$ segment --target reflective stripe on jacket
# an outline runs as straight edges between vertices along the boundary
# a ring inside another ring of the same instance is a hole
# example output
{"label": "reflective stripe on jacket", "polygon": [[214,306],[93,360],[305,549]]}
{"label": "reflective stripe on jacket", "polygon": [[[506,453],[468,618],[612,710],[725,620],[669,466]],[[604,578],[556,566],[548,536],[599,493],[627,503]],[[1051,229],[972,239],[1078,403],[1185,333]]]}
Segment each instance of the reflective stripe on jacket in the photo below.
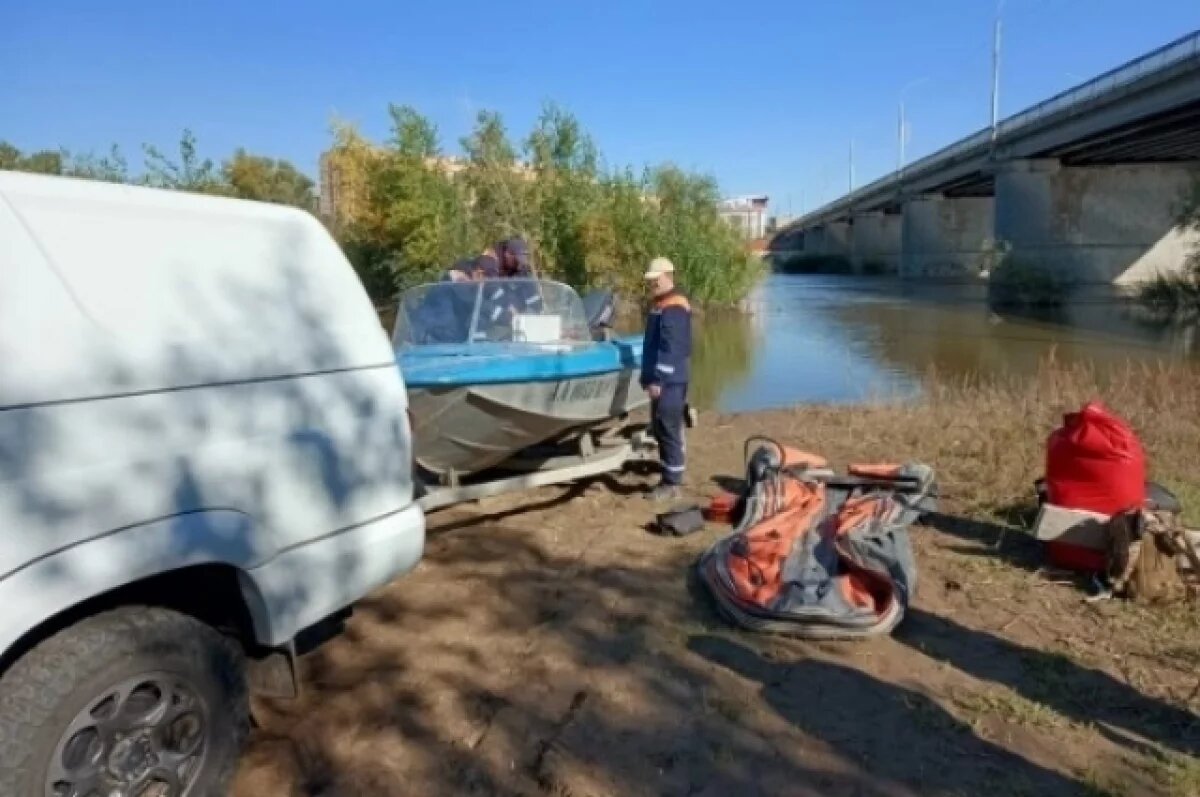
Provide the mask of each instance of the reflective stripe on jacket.
{"label": "reflective stripe on jacket", "polygon": [[690,378],[691,330],[691,309],[687,298],[677,291],[673,291],[656,299],[648,317],[644,335],[641,380],[643,386],[651,384],[676,384],[687,383]]}

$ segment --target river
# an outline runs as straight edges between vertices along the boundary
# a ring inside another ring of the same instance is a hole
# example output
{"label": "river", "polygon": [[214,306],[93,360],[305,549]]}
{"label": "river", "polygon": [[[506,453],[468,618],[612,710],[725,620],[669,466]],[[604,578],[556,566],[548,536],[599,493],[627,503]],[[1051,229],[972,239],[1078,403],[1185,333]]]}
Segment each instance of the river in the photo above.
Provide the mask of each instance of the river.
{"label": "river", "polygon": [[748,411],[808,402],[842,403],[917,396],[930,373],[945,377],[1030,375],[1051,353],[1061,363],[1087,362],[1102,370],[1120,367],[1131,361],[1182,360],[1200,366],[1196,328],[1151,320],[1132,302],[1104,293],[1079,298],[1058,310],[1022,315],[990,309],[983,285],[926,285],[881,278],[770,274],[749,296],[747,313],[706,313],[696,318],[692,397],[697,406],[724,411]]}

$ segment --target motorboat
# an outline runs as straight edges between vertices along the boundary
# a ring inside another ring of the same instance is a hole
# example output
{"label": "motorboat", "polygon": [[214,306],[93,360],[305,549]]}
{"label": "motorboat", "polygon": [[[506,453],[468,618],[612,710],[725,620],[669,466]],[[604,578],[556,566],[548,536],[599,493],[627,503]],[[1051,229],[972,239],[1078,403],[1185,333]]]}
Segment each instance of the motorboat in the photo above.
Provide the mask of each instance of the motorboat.
{"label": "motorboat", "polygon": [[393,334],[393,346],[408,389],[416,464],[444,484],[503,465],[520,454],[605,426],[648,403],[638,379],[642,354],[640,337],[614,338],[609,325],[615,309],[611,293],[590,293],[585,302],[571,286],[550,280],[523,278],[432,282],[406,290],[400,297]]}

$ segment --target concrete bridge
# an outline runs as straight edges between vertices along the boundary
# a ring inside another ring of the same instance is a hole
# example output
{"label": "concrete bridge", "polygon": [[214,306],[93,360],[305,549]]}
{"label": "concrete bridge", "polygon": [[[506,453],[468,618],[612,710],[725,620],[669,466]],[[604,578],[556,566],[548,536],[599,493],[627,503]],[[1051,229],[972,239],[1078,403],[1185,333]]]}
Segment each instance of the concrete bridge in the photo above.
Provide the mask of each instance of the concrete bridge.
{"label": "concrete bridge", "polygon": [[1200,198],[1200,35],[1197,31],[920,159],[798,219],[777,232],[769,248],[779,256],[844,257],[856,271],[881,269],[910,277],[960,278],[984,276],[1007,254],[1007,262],[1050,273],[1074,283],[1135,283],[1159,273],[1177,272],[1200,235],[1180,222],[1182,212]]}

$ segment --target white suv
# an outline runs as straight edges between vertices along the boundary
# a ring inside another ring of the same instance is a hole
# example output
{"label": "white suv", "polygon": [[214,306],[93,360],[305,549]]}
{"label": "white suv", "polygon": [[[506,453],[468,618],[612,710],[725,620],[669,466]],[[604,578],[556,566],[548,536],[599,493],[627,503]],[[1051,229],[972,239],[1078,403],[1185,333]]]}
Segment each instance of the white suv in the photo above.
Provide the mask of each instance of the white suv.
{"label": "white suv", "polygon": [[417,565],[424,546],[425,518],[414,502],[406,392],[389,341],[359,280],[326,229],[308,213],[273,205],[61,178],[0,172],[0,669],[0,795],[203,795],[223,793],[248,725],[248,689],[292,694],[297,636],[313,637],[361,596]]}

